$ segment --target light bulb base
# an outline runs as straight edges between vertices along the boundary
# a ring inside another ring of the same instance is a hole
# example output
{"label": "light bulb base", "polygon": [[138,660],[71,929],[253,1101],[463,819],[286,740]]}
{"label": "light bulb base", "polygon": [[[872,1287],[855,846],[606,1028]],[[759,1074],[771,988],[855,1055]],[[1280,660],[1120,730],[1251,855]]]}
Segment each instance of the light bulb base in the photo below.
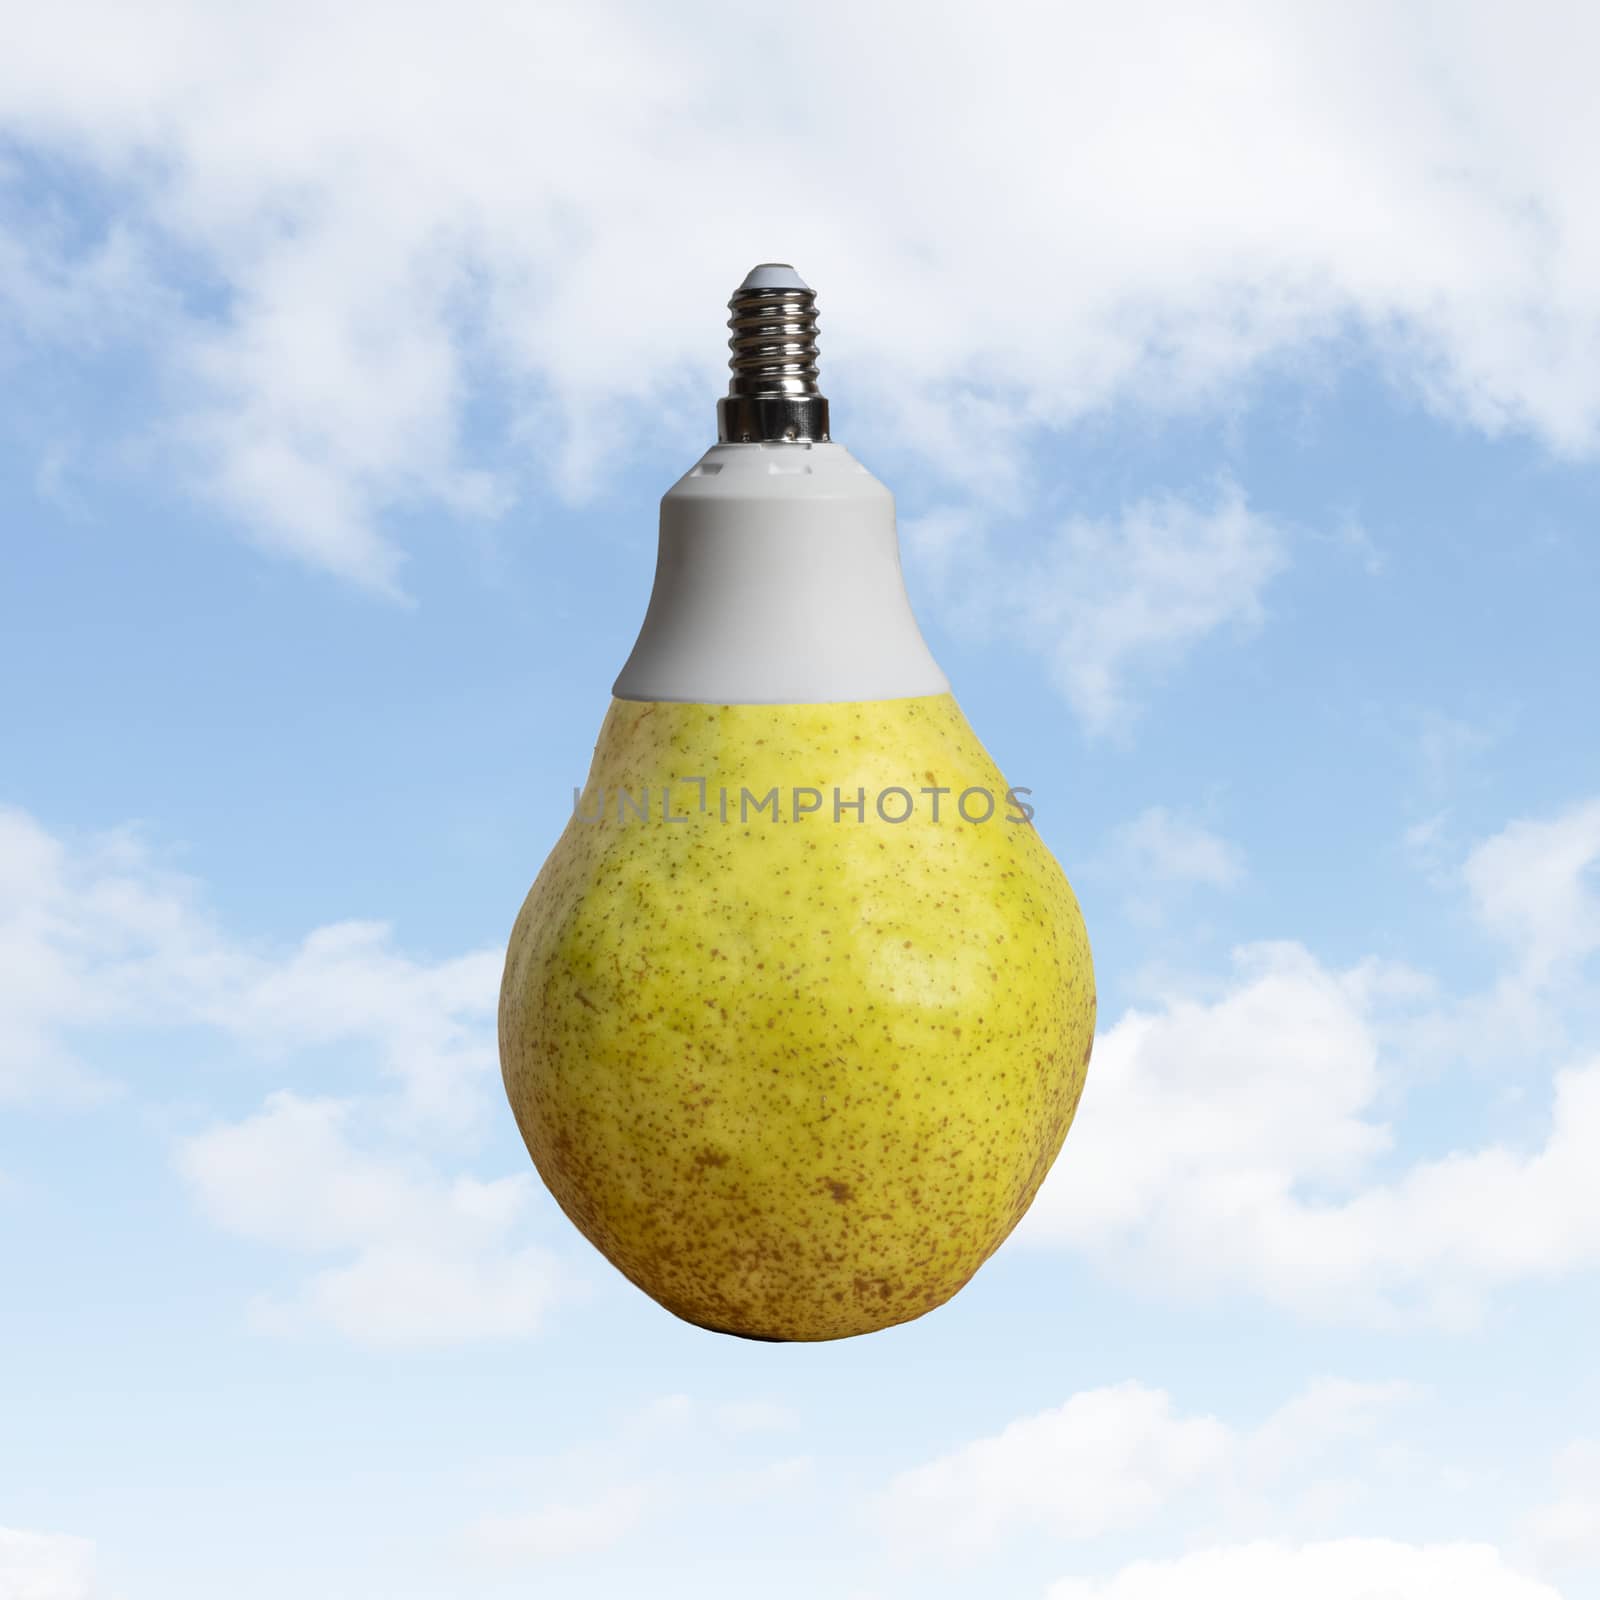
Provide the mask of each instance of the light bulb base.
{"label": "light bulb base", "polygon": [[788,263],[762,263],[750,272],[729,301],[730,382],[727,395],[717,403],[718,443],[830,443],[828,402],[818,388],[817,314],[815,293]]}
{"label": "light bulb base", "polygon": [[828,400],[820,395],[730,395],[717,400],[718,441],[722,443],[792,442],[830,443]]}

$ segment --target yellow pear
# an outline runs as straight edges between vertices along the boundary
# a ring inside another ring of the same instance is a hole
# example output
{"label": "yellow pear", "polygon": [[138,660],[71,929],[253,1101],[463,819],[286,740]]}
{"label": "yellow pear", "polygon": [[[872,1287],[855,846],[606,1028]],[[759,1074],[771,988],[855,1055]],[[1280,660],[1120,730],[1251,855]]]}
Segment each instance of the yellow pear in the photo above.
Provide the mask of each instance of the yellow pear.
{"label": "yellow pear", "polygon": [[1087,933],[1068,881],[949,694],[817,704],[711,704],[613,699],[582,799],[527,897],[510,940],[498,1020],[508,1100],[538,1171],[568,1217],[624,1275],[678,1317],[708,1329],[766,1340],[830,1340],[916,1319],[955,1295],[1018,1224],[1063,1144],[1082,1091],[1094,1033],[1095,991]]}

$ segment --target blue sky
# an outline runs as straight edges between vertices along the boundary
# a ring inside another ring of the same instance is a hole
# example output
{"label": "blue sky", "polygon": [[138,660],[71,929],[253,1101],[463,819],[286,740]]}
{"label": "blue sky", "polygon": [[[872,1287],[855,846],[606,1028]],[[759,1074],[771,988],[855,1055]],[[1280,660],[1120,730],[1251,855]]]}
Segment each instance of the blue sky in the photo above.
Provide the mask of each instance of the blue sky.
{"label": "blue sky", "polygon": [[[1493,8],[1173,11],[817,7],[804,38],[723,8],[341,9],[171,7],[145,18],[74,4],[33,19],[0,72],[0,1598],[21,1600],[684,1594],[997,1595],[1073,1600],[1393,1595],[1533,1600],[1600,1594],[1600,1182],[1599,876],[1600,240],[1591,201],[1593,18],[1555,6],[1511,27]],[[1096,952],[1101,1032],[1077,1126],[1026,1224],[954,1302],[912,1325],[829,1346],[753,1346],[683,1326],[616,1276],[539,1187],[501,1094],[492,1025],[509,925],[564,819],[649,593],[658,497],[713,439],[728,295],[753,261],[791,259],[817,288],[834,434],[896,491],[911,598],[960,701],[1075,883]]]}

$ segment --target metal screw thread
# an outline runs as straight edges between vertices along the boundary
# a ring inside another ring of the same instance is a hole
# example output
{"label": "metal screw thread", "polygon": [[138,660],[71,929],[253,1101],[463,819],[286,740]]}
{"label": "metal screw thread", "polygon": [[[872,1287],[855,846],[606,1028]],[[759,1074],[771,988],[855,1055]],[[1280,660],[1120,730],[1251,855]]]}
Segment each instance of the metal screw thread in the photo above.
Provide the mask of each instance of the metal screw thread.
{"label": "metal screw thread", "polygon": [[730,383],[727,396],[718,402],[718,435],[720,442],[820,442],[829,440],[828,402],[818,389],[817,317],[814,293],[786,263],[765,263],[752,270],[729,302]]}
{"label": "metal screw thread", "polygon": [[730,350],[730,395],[818,394],[818,368],[816,292],[787,288],[740,288],[729,302]]}

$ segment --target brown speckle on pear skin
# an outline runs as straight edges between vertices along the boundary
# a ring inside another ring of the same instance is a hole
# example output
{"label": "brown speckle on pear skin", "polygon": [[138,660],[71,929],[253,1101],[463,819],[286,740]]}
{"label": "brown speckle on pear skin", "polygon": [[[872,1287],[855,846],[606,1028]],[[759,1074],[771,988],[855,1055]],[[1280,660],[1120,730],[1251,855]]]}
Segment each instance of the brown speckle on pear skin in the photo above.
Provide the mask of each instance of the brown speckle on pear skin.
{"label": "brown speckle on pear skin", "polygon": [[[606,798],[600,822],[571,821],[530,891],[510,941],[500,1003],[500,1053],[509,1100],[538,1171],[568,1217],[632,1281],[687,1322],[765,1341],[838,1339],[908,1321],[948,1301],[998,1248],[1028,1208],[1061,1148],[1080,1099],[1093,1041],[1095,1001],[1091,956],[1075,896],[1035,828],[1005,821],[1005,784],[950,695],[820,707],[611,703],[584,795]],[[868,795],[864,820],[819,812],[739,819],[739,790],[788,796],[796,785]],[[685,780],[704,776],[712,800],[686,822],[620,821],[615,796]],[[923,795],[909,821],[888,825],[874,816],[873,794],[935,782],[946,788],[937,824]],[[962,824],[951,796],[986,787],[1001,801],[985,824]],[[729,791],[728,822],[718,818],[717,787]]]}

